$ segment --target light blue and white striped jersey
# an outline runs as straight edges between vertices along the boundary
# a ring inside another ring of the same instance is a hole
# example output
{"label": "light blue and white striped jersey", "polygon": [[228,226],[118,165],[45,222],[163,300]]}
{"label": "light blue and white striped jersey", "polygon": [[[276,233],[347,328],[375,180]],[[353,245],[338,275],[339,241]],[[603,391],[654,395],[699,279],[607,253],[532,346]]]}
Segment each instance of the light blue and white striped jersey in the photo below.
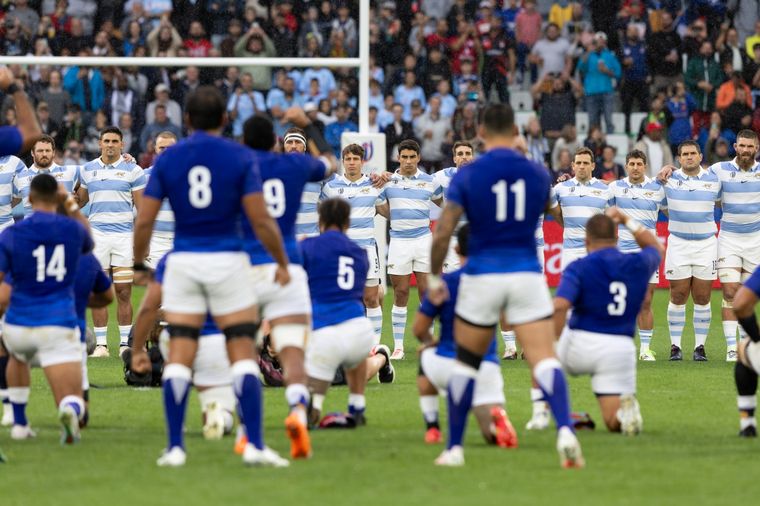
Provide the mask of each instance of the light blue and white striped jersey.
{"label": "light blue and white striped jersey", "polygon": [[376,212],[375,206],[382,202],[379,198],[382,189],[372,187],[372,183],[366,175],[362,175],[357,181],[353,182],[342,175],[336,175],[325,183],[320,196],[320,200],[331,198],[345,198],[351,206],[350,226],[347,232],[347,236],[358,245],[366,248],[375,246],[376,242],[375,238],[374,219]]}
{"label": "light blue and white striped jersey", "polygon": [[120,157],[113,165],[106,165],[98,158],[84,165],[80,172],[80,186],[88,191],[90,205],[89,220],[93,229],[103,233],[132,233],[134,221],[132,192],[144,189],[146,184],[146,180],[143,169],[134,163],[129,163]]}
{"label": "light blue and white striped jersey", "polygon": [[28,215],[32,211],[32,207],[29,201],[29,190],[31,181],[37,174],[46,173],[52,175],[60,183],[64,186],[69,193],[72,193],[75,185],[79,178],[80,166],[76,165],[69,165],[63,166],[53,163],[48,169],[39,169],[34,164],[28,168],[24,166],[16,175],[13,187],[13,197],[22,199],[24,215]]}
{"label": "light blue and white striped jersey", "polygon": [[[170,205],[168,199],[163,199],[159,212],[156,218],[153,230],[155,234],[160,234],[163,236],[173,236],[175,224],[175,217]],[[154,167],[152,166],[144,170],[144,174],[147,182]]]}
{"label": "light blue and white striped jersey", "polygon": [[560,205],[564,224],[563,239],[563,249],[574,249],[585,248],[585,229],[586,223],[593,215],[602,213],[609,206],[612,195],[609,186],[593,177],[585,183],[580,183],[575,177],[569,180],[556,184],[552,196],[552,208],[555,202]]}
{"label": "light blue and white striped jersey", "polygon": [[[627,215],[640,223],[649,231],[656,233],[656,227],[659,211],[668,207],[664,189],[660,183],[655,180],[645,176],[644,183],[631,184],[628,177],[616,181],[610,184],[613,200],[612,204],[617,206]],[[618,247],[621,251],[628,252],[640,251],[640,249],[630,230],[623,225],[619,225],[618,232]]]}
{"label": "light blue and white striped jersey", "polygon": [[[455,166],[440,170],[433,175],[434,181],[440,185],[444,194],[444,205],[446,201],[446,192],[447,192],[452,179],[457,172],[458,168]],[[466,217],[463,213],[455,230],[459,230],[467,221]]]}
{"label": "light blue and white striped jersey", "polygon": [[721,184],[722,192],[722,216],[720,224],[720,233],[739,234],[750,234],[760,232],[760,165],[757,161],[748,171],[740,170],[735,160],[716,163],[709,168],[710,172],[716,174]]}
{"label": "light blue and white striped jersey", "polygon": [[318,215],[317,208],[319,199],[322,189],[323,182],[310,182],[305,185],[301,198],[300,207],[298,211],[296,222],[296,236],[298,240],[319,235]]}
{"label": "light blue and white striped jersey", "polygon": [[10,227],[14,222],[12,215],[12,201],[14,193],[13,187],[16,174],[25,168],[24,163],[17,157],[12,155],[0,156],[0,231]]}
{"label": "light blue and white striped jersey", "polygon": [[699,173],[695,176],[687,176],[682,169],[676,170],[669,179],[665,187],[669,212],[669,232],[675,236],[687,240],[700,240],[715,236],[717,229],[714,216],[715,202],[721,198],[721,184],[717,175],[700,167]]}
{"label": "light blue and white striped jersey", "polygon": [[443,197],[443,189],[440,184],[436,182],[432,176],[423,172],[418,168],[415,174],[410,177],[403,176],[397,171],[385,186],[380,194],[381,201],[389,203],[390,213],[391,238],[411,239],[431,234],[430,227],[430,209],[429,202]]}

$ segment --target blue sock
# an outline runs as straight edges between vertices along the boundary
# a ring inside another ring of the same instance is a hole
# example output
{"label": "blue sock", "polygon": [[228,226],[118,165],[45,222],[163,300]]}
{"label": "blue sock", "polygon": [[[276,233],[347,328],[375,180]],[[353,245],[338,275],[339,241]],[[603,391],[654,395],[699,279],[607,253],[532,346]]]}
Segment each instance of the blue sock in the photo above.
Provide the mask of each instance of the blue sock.
{"label": "blue sock", "polygon": [[81,398],[73,395],[69,395],[64,397],[61,401],[60,406],[70,406],[77,416],[80,420],[84,411],[84,400]]}
{"label": "blue sock", "polygon": [[12,403],[13,412],[14,418],[14,424],[24,426],[28,425],[28,421],[26,417],[26,403]]}
{"label": "blue sock", "polygon": [[447,389],[447,398],[449,429],[449,440],[447,444],[447,449],[457,446],[461,446],[463,441],[468,416],[473,401],[475,382],[477,371],[471,367],[460,362],[456,362]]}
{"label": "blue sock", "polygon": [[26,407],[28,403],[30,392],[30,387],[8,387],[8,397],[12,406],[14,418],[14,424],[24,426],[28,425],[28,420],[26,416]]}
{"label": "blue sock", "polygon": [[545,401],[548,403],[553,414],[558,428],[567,427],[573,430],[573,425],[570,416],[570,404],[568,390],[566,380],[559,361],[555,358],[542,359],[535,367],[533,373],[535,379],[543,393]]}
{"label": "blue sock", "polygon": [[236,361],[232,366],[232,371],[235,394],[238,400],[239,409],[249,442],[259,449],[264,449],[262,424],[263,413],[261,384],[259,380],[259,368],[255,361],[251,359]]}
{"label": "blue sock", "polygon": [[348,405],[348,411],[350,415],[355,416],[359,414],[364,414],[366,407],[366,400],[364,395],[356,394],[349,394]]}
{"label": "blue sock", "polygon": [[184,449],[183,438],[183,428],[192,373],[191,369],[183,365],[171,363],[164,368],[163,375],[163,395],[165,415],[168,433],[168,443],[167,450],[177,446]]}

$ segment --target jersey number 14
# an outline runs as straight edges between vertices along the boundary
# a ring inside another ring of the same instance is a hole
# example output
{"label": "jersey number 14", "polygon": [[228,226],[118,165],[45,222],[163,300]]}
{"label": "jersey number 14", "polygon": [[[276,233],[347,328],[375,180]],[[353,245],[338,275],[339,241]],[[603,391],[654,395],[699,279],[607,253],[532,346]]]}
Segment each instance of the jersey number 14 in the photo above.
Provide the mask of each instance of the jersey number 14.
{"label": "jersey number 14", "polygon": [[495,218],[497,222],[505,222],[508,217],[507,207],[508,201],[508,192],[514,194],[514,221],[524,221],[526,209],[525,194],[525,181],[520,179],[508,186],[506,180],[500,180],[490,188],[496,196],[496,213]]}
{"label": "jersey number 14", "polygon": [[45,245],[41,245],[34,249],[32,253],[37,262],[36,277],[36,281],[41,283],[45,281],[46,276],[54,278],[57,282],[61,282],[65,277],[67,272],[65,264],[65,250],[63,244],[58,244],[53,249],[52,254],[46,266],[46,250]]}

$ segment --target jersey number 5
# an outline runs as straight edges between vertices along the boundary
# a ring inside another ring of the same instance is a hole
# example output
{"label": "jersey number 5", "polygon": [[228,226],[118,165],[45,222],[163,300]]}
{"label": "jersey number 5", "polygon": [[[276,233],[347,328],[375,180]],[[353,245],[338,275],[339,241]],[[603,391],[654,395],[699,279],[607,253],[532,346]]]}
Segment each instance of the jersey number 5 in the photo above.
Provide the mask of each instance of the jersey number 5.
{"label": "jersey number 5", "polygon": [[38,246],[32,253],[37,262],[36,277],[36,281],[41,283],[45,281],[46,276],[55,278],[56,282],[62,282],[67,272],[65,264],[65,250],[63,244],[57,244],[54,248],[46,267],[46,249],[44,245]]}
{"label": "jersey number 5", "polygon": [[207,167],[198,165],[191,168],[188,173],[188,177],[189,191],[188,196],[190,204],[195,208],[200,209],[206,208],[211,204],[212,198],[212,191],[210,186],[211,182],[211,175],[210,171]]}
{"label": "jersey number 5", "polygon": [[[505,222],[508,216],[507,209],[508,200],[507,183],[505,180],[500,180],[490,188],[496,196],[496,214],[495,218],[497,222]],[[525,221],[525,182],[522,178],[509,186],[509,191],[514,194],[515,198],[514,209],[514,221]]]}
{"label": "jersey number 5", "polygon": [[608,314],[612,316],[620,316],[624,314],[626,309],[627,288],[625,284],[621,282],[616,281],[609,284],[609,292],[612,296],[613,302],[607,305]]}
{"label": "jersey number 5", "polygon": [[353,289],[355,280],[355,272],[353,267],[354,263],[354,259],[350,257],[340,256],[339,261],[337,281],[338,287],[344,290],[349,290]]}

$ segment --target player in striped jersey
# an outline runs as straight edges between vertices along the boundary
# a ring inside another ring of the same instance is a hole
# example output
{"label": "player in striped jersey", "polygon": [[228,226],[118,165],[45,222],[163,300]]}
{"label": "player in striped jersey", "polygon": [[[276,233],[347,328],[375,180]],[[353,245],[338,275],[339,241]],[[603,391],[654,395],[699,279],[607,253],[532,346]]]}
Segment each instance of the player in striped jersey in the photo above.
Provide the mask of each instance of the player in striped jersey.
{"label": "player in striped jersey", "polygon": [[[83,166],[80,172],[80,186],[78,193],[80,206],[91,203],[89,218],[95,243],[94,253],[106,272],[110,269],[117,297],[117,316],[120,338],[120,353],[126,351],[132,320],[131,289],[133,278],[133,250],[132,237],[134,221],[133,209],[139,209],[146,182],[143,170],[137,164],[128,162],[122,156],[123,136],[118,127],[108,127],[100,133],[101,156]],[[93,321],[97,344],[93,357],[108,357],[107,339],[108,313],[106,309],[93,310]]]}
{"label": "player in striped jersey", "polygon": [[[308,182],[305,186],[302,193],[300,207],[297,215],[296,226],[296,237],[300,240],[309,237],[313,237],[319,235],[318,217],[317,208],[322,188],[323,182]],[[308,141],[305,131],[297,127],[293,127],[288,130],[283,139],[283,149],[285,153],[298,153],[303,154],[307,152],[307,147]]]}
{"label": "player in striped jersey", "polygon": [[[172,249],[174,238],[174,214],[167,199],[163,200],[155,222],[153,233],[151,237],[149,249],[149,256],[146,260],[146,264],[153,269],[157,268],[158,263],[162,257]],[[155,147],[156,155],[160,155],[164,150],[177,143],[177,138],[175,134],[169,131],[165,131],[160,133],[156,136],[155,143]],[[144,171],[146,178],[146,183],[153,169],[153,165]]]}
{"label": "player in striped jersey", "polygon": [[54,138],[44,134],[33,146],[32,153],[33,164],[28,167],[22,167],[16,174],[13,185],[13,207],[22,201],[25,216],[31,212],[31,204],[29,200],[29,185],[34,176],[40,173],[48,173],[54,176],[59,183],[71,194],[78,181],[80,167],[76,165],[68,165],[62,166],[54,163],[55,145]]}
{"label": "player in striped jersey", "polygon": [[421,300],[427,288],[427,275],[430,271],[430,255],[432,239],[430,228],[430,201],[441,207],[443,200],[443,190],[433,177],[421,171],[418,167],[420,156],[420,146],[415,140],[405,140],[398,145],[400,167],[385,186],[379,197],[386,202],[381,208],[383,215],[389,218],[391,227],[388,257],[388,270],[394,290],[394,304],[392,310],[392,321],[394,340],[394,350],[391,358],[397,360],[404,359],[404,338],[406,327],[410,279],[413,271],[416,277],[418,292]]}
{"label": "player in striped jersey", "polygon": [[[656,235],[656,226],[659,210],[667,210],[667,202],[665,198],[665,192],[660,183],[646,176],[647,164],[646,154],[639,150],[634,150],[626,155],[626,168],[627,177],[609,184],[612,194],[613,204],[628,216]],[[654,361],[655,357],[650,348],[654,323],[651,303],[654,290],[659,281],[659,271],[655,271],[650,281],[638,318],[640,345],[639,360]],[[640,248],[633,235],[624,225],[620,224],[618,228],[618,248],[622,251],[628,253],[639,252]]]}
{"label": "player in striped jersey", "polygon": [[609,187],[604,183],[591,176],[595,166],[593,153],[589,148],[581,147],[575,153],[572,165],[575,176],[568,180],[555,184],[551,207],[548,212],[564,227],[561,266],[562,271],[573,261],[587,255],[585,244],[585,224],[592,215],[603,213],[608,206],[611,195]]}
{"label": "player in striped jersey", "polygon": [[668,323],[671,340],[671,351],[670,360],[682,360],[681,341],[685,320],[685,305],[691,292],[694,304],[695,346],[693,356],[694,361],[706,361],[705,344],[711,320],[710,298],[712,284],[717,276],[717,229],[714,219],[715,206],[721,195],[721,182],[715,174],[701,167],[702,155],[698,144],[693,141],[685,141],[678,146],[678,153],[681,169],[674,171],[664,186],[666,194],[669,213],[669,236],[665,263],[666,277],[670,282],[670,302],[668,306]]}
{"label": "player in striped jersey", "polygon": [[12,214],[14,189],[13,191],[14,181],[17,173],[25,169],[25,164],[17,157],[12,155],[0,156],[0,232],[10,227],[14,222]]}
{"label": "player in striped jersey", "polygon": [[351,220],[347,234],[350,239],[366,250],[369,262],[369,268],[363,296],[367,317],[372,322],[375,335],[375,344],[379,344],[381,337],[383,318],[380,292],[381,273],[375,234],[374,216],[378,213],[376,208],[382,201],[379,197],[381,189],[376,187],[370,178],[362,173],[364,154],[364,149],[357,144],[350,144],[343,149],[342,154],[343,175],[337,175],[325,183],[320,196],[320,201],[336,197],[346,199],[351,207]]}

